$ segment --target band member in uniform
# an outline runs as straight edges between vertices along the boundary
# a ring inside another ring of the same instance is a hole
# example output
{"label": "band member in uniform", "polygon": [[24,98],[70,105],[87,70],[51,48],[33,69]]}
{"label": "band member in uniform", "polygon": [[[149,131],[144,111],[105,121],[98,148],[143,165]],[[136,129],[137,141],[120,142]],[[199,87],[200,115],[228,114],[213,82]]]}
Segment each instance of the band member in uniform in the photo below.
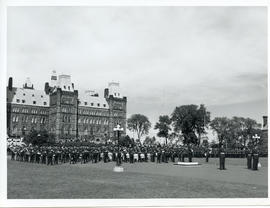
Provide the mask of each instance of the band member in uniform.
{"label": "band member in uniform", "polygon": [[207,162],[209,162],[209,149],[207,149],[205,153],[206,161]]}
{"label": "band member in uniform", "polygon": [[248,149],[246,154],[247,160],[247,168],[250,169],[252,168],[252,153],[250,149]]}
{"label": "band member in uniform", "polygon": [[253,151],[253,166],[252,170],[258,170],[259,156],[257,146],[256,146]]}
{"label": "band member in uniform", "polygon": [[192,162],[192,154],[193,152],[191,146],[189,144],[188,148],[188,152],[189,162]]}
{"label": "band member in uniform", "polygon": [[220,170],[225,170],[225,149],[224,151],[223,144],[220,149]]}

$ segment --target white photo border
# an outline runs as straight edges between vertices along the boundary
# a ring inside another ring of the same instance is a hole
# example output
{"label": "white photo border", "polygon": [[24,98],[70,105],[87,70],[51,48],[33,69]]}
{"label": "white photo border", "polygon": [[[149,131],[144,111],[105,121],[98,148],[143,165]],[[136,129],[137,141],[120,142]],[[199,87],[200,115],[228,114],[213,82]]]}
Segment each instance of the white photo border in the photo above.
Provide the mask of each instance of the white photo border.
{"label": "white photo border", "polygon": [[[1,126],[0,137],[0,160],[1,164],[0,173],[0,206],[7,207],[82,207],[117,207],[122,206],[127,207],[172,207],[185,206],[189,207],[222,206],[263,206],[270,205],[269,194],[269,176],[268,179],[268,198],[220,198],[206,198],[202,199],[198,198],[184,199],[171,199],[167,198],[161,199],[47,199],[49,200],[39,199],[14,200],[7,199],[7,171],[6,148],[6,94],[7,54],[7,11],[8,7],[19,6],[260,6],[267,7],[267,12],[270,4],[269,0],[186,0],[115,0],[34,0],[0,0],[0,11],[1,29],[0,38],[1,42],[0,57],[0,99],[1,103],[0,114],[0,122]],[[268,26],[268,34],[270,34],[269,23],[269,11],[267,24]],[[268,93],[268,107],[270,102],[269,97],[269,90]],[[270,165],[270,162],[268,158],[268,169]],[[268,66],[269,64],[269,52],[268,54]],[[268,47],[269,50],[269,41],[267,41]],[[268,84],[270,79],[268,75]],[[268,138],[268,140],[268,146],[270,143]]]}

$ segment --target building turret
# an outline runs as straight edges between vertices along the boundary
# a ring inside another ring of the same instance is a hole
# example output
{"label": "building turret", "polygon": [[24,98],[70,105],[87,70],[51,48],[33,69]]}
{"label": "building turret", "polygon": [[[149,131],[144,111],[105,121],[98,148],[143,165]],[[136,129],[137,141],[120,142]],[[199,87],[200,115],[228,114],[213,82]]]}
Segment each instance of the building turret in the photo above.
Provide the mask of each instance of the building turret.
{"label": "building turret", "polygon": [[71,81],[71,76],[69,75],[59,75],[58,85],[59,89],[60,87],[62,91],[67,91],[74,92],[74,86]]}
{"label": "building turret", "polygon": [[95,92],[94,90],[86,90],[85,93],[86,96],[94,96]]}
{"label": "building turret", "polygon": [[47,83],[46,81],[44,90],[46,94],[49,94],[50,90],[50,87],[48,81]]}
{"label": "building turret", "polygon": [[111,95],[116,98],[122,98],[122,96],[119,82],[110,82],[108,86],[109,90],[109,96]]}
{"label": "building turret", "polygon": [[263,116],[263,128],[268,128],[268,124],[267,119],[268,121],[268,116]]}
{"label": "building turret", "polygon": [[53,70],[52,73],[51,77],[50,86],[53,87],[57,86],[57,75],[55,70]]}
{"label": "building turret", "polygon": [[23,84],[23,88],[28,89],[34,89],[33,85],[29,77],[27,77],[27,78],[24,85]]}

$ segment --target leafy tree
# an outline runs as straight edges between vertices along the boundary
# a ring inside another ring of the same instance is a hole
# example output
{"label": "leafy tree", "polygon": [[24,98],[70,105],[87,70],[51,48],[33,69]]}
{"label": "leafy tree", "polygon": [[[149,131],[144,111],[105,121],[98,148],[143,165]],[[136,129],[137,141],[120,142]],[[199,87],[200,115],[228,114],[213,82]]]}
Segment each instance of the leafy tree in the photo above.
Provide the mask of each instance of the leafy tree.
{"label": "leafy tree", "polygon": [[134,146],[134,140],[133,140],[127,135],[125,136],[121,136],[119,139],[119,145],[122,146],[128,147],[133,146]]}
{"label": "leafy tree", "polygon": [[24,142],[28,144],[31,143],[33,145],[37,145],[50,144],[54,144],[55,142],[55,135],[53,134],[47,134],[49,133],[45,130],[42,130],[38,131],[34,129],[31,129],[28,135],[25,137]]}
{"label": "leafy tree", "polygon": [[157,136],[164,138],[165,138],[165,142],[167,146],[167,141],[169,137],[169,132],[171,129],[170,127],[171,121],[168,115],[163,115],[165,116],[159,116],[159,122],[157,122],[154,128],[154,129],[158,129],[159,130],[157,134]]}
{"label": "leafy tree", "polygon": [[226,117],[217,117],[211,121],[210,126],[217,134],[218,136],[219,144],[220,146],[224,144],[224,142],[226,142],[228,137],[228,133],[230,130],[230,119],[229,119]]}
{"label": "leafy tree", "polygon": [[144,141],[143,144],[147,145],[151,145],[155,144],[156,140],[155,136],[154,138],[153,136],[152,138],[147,136]]}
{"label": "leafy tree", "polygon": [[261,131],[260,129],[261,125],[256,122],[255,120],[248,118],[247,117],[244,121],[243,137],[244,139],[244,146],[246,145],[246,141],[251,140],[252,140],[252,137],[256,134],[261,135]]}
{"label": "leafy tree", "polygon": [[220,144],[226,144],[226,148],[238,148],[243,145],[244,147],[247,145],[247,141],[251,141],[253,136],[256,134],[260,134],[260,126],[255,120],[248,118],[238,117],[234,117],[231,119],[224,117],[218,117],[213,120],[212,121],[210,125],[211,127],[218,135],[219,140]]}
{"label": "leafy tree", "polygon": [[198,144],[202,143],[201,142],[201,135],[206,133],[205,128],[208,127],[208,126],[210,122],[210,112],[207,111],[205,106],[202,103],[197,111],[198,112],[197,114],[196,131],[197,135],[198,133]]}
{"label": "leafy tree", "polygon": [[219,144],[217,144],[215,140],[212,140],[210,144],[210,147],[213,148],[218,148]]}
{"label": "leafy tree", "polygon": [[[195,144],[199,144],[200,142],[200,138],[201,134],[205,133],[205,129],[207,126],[210,120],[210,112],[206,111],[206,109],[204,105],[200,105],[199,109],[197,105],[185,105],[177,107],[176,107],[172,114],[171,118],[175,133],[176,132],[181,132],[184,138],[184,143],[187,144],[191,143]],[[196,134],[197,132],[198,136]]]}
{"label": "leafy tree", "polygon": [[202,143],[202,146],[208,148],[209,147],[209,143],[207,139],[204,139]]}
{"label": "leafy tree", "polygon": [[151,126],[151,124],[149,120],[145,115],[137,114],[133,114],[127,121],[127,127],[129,130],[134,132],[137,133],[138,139],[140,140],[142,135],[144,135],[148,134],[149,130]]}

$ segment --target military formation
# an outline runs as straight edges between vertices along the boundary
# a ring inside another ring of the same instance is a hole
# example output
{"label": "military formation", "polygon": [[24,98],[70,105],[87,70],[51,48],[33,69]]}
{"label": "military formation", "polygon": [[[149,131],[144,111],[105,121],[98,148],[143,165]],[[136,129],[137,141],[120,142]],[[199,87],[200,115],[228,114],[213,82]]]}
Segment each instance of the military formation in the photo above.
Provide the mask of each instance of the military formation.
{"label": "military formation", "polygon": [[87,162],[97,163],[102,161],[105,163],[115,161],[119,158],[121,162],[135,163],[138,162],[147,162],[166,163],[170,162],[187,161],[191,162],[194,155],[193,150],[190,146],[172,146],[150,145],[144,145],[129,147],[120,147],[119,150],[117,145],[110,145],[94,144],[95,143],[84,146],[39,146],[22,146],[24,147],[16,146],[11,146],[8,148],[8,152],[11,156],[11,160],[34,163],[37,163],[49,165],[55,165],[65,163],[75,164],[76,163],[89,163]]}
{"label": "military formation", "polygon": [[[79,163],[83,164],[88,163],[95,163],[102,162],[106,163],[111,162],[126,163],[149,162],[161,163],[192,162],[194,156],[201,157],[205,157],[205,161],[208,162],[210,157],[219,156],[220,162],[220,170],[225,170],[225,158],[232,153],[226,152],[222,145],[218,153],[215,152],[207,148],[201,148],[198,150],[195,146],[187,145],[176,145],[170,146],[162,145],[138,145],[127,147],[119,147],[113,144],[107,145],[103,144],[89,143],[88,145],[78,146],[69,146],[63,145],[59,146],[34,146],[30,145],[26,146],[8,146],[8,154],[11,155],[11,160],[21,161],[22,162],[37,163],[47,165],[57,165],[65,163],[75,164]],[[243,152],[234,154],[235,157],[241,157],[245,156],[247,159],[247,169],[258,170],[259,156],[257,149],[255,147],[253,150],[247,149]]]}

